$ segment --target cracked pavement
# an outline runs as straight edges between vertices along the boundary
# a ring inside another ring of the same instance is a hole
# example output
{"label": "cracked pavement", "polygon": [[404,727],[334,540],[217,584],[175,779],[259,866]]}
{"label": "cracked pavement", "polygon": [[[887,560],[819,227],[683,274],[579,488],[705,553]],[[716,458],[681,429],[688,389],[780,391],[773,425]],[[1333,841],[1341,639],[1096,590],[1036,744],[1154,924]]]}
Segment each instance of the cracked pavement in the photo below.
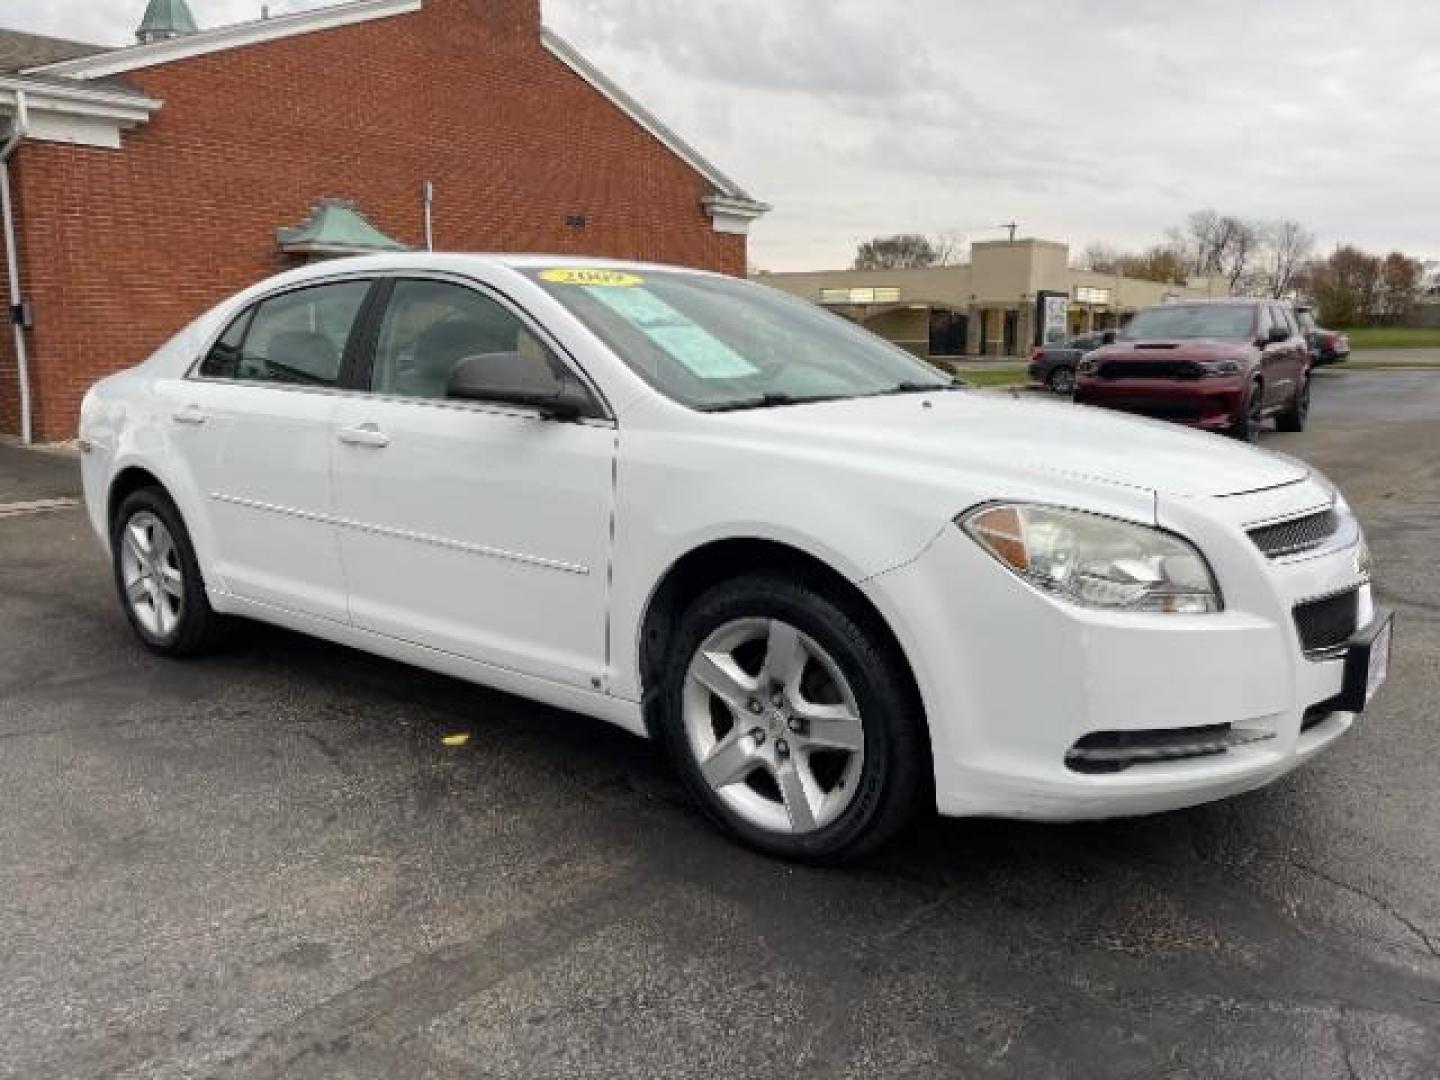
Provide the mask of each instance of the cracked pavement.
{"label": "cracked pavement", "polygon": [[[1422,1078],[1440,1077],[1440,736],[1440,373],[1321,373],[1310,433],[1268,436],[1266,444],[1314,462],[1340,483],[1365,523],[1377,558],[1379,593],[1400,612],[1391,681],[1357,729],[1314,763],[1266,790],[1216,805],[1152,818],[1072,826],[928,821],[867,863],[843,870],[800,869],[754,856],[710,832],[647,744],[593,722],[277,630],[245,626],[224,654],[191,664],[159,661],[132,644],[81,510],[65,507],[0,519],[0,1075],[19,1078],[812,1076]],[[0,504],[75,494],[74,461],[0,448]]]}

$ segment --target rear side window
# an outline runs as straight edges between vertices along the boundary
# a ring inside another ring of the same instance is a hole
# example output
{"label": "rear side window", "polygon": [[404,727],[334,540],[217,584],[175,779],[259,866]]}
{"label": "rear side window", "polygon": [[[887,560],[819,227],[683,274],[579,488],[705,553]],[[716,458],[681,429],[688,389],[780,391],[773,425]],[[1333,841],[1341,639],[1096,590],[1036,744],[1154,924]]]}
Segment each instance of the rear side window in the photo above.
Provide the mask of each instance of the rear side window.
{"label": "rear side window", "polygon": [[1284,305],[1273,307],[1272,311],[1277,323],[1286,326],[1291,336],[1295,336],[1299,329],[1292,310]]}
{"label": "rear side window", "polygon": [[234,319],[222,335],[214,344],[201,363],[199,373],[204,377],[234,379],[238,370],[241,347],[255,309],[251,306]]}
{"label": "rear side window", "polygon": [[330,387],[337,385],[347,342],[371,283],[363,280],[303,288],[264,300],[235,320],[201,363],[201,375],[255,382]]}

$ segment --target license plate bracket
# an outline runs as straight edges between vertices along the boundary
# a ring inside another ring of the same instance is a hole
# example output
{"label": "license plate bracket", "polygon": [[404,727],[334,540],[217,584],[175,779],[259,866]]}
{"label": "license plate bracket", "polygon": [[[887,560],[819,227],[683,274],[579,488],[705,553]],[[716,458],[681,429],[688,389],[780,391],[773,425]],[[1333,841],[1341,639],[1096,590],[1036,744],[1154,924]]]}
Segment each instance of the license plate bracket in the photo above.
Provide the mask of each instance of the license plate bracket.
{"label": "license plate bracket", "polygon": [[1364,711],[1388,676],[1393,635],[1393,611],[1377,611],[1374,620],[1350,639],[1347,648],[1341,693],[1336,702],[1336,709],[1359,714]]}

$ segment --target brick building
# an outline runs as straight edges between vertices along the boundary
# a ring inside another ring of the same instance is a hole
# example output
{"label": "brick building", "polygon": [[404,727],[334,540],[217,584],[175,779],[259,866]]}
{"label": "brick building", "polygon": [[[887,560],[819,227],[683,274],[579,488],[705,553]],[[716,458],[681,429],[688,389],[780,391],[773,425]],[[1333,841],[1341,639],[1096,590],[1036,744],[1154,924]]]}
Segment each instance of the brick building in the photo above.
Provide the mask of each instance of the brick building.
{"label": "brick building", "polygon": [[767,210],[540,23],[539,0],[362,0],[198,32],[183,0],[151,0],[133,46],[114,50],[0,31],[0,124],[8,125],[0,174],[9,224],[6,266],[13,326],[0,343],[0,433],[28,430],[38,442],[72,437],[82,394],[97,377],[138,361],[203,309],[246,284],[307,259],[388,245],[453,250],[527,250],[647,259],[745,273],[747,226]]}

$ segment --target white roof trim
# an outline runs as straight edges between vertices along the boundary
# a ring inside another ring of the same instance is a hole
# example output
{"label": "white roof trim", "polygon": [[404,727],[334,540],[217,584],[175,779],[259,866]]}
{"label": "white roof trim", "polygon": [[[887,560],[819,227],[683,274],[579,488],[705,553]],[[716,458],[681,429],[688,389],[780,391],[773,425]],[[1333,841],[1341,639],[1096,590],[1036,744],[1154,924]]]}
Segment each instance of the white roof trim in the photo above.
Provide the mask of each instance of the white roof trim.
{"label": "white roof trim", "polygon": [[16,110],[19,94],[24,95],[27,110],[32,113],[42,112],[65,114],[109,121],[120,127],[132,127],[147,121],[152,113],[161,107],[162,102],[139,93],[96,88],[80,84],[71,86],[57,80],[36,80],[13,76],[0,76],[0,113],[12,113]]}
{"label": "white roof trim", "polygon": [[748,234],[751,223],[768,211],[770,207],[748,199],[738,199],[721,195],[711,195],[702,200],[704,207],[712,219],[714,230],[719,233],[741,235]]}
{"label": "white roof trim", "polygon": [[338,28],[368,21],[412,13],[421,10],[423,0],[351,0],[349,2],[222,27],[173,38],[45,65],[27,70],[25,74],[61,75],[82,79],[99,78],[273,40]]}
{"label": "white roof trim", "polygon": [[542,41],[547,50],[711,183],[719,193],[736,204],[744,204],[753,209],[757,217],[771,208],[753,199],[737,184],[718,169],[658,118],[611,80],[564,39],[548,28],[541,27]]}

